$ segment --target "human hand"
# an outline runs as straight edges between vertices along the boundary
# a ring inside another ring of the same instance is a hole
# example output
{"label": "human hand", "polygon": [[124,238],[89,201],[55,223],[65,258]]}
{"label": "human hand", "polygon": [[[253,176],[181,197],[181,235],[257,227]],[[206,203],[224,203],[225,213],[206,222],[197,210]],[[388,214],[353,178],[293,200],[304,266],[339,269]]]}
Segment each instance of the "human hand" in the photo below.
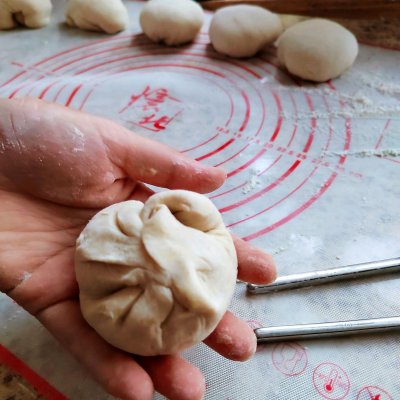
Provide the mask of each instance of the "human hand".
{"label": "human hand", "polygon": [[[103,340],[83,319],[79,305],[79,292],[74,273],[74,252],[76,239],[91,217],[101,209],[113,203],[133,199],[144,201],[152,193],[142,182],[172,189],[185,189],[204,193],[214,190],[224,182],[225,174],[219,169],[204,166],[159,143],[137,136],[130,131],[110,121],[37,100],[23,99],[19,100],[0,100],[0,221],[0,290],[6,293],[40,321],[91,373],[108,392],[117,397],[130,400],[152,399],[154,389],[174,400],[190,400],[201,399],[205,390],[204,378],[199,370],[178,355],[151,357],[137,357],[115,348]],[[256,337],[248,325],[227,312],[213,333],[205,340],[206,344],[227,358],[242,361],[251,357],[256,347]],[[267,283],[275,278],[275,268],[271,257],[234,237],[239,260],[238,279],[256,283]]]}

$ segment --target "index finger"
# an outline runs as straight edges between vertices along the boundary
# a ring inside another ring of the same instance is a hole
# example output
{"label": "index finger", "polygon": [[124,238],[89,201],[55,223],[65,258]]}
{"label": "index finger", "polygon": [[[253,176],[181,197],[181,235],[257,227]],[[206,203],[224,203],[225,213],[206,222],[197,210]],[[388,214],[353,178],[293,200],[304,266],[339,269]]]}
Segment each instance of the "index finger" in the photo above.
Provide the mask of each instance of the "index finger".
{"label": "index finger", "polygon": [[[150,139],[144,138],[113,122],[105,120],[101,120],[102,126],[100,130],[104,142],[109,150],[108,154],[110,158],[116,165],[127,173],[132,179],[153,185],[170,189],[183,189],[195,191],[201,193],[207,193],[216,189],[222,185],[227,177],[225,173],[222,169],[204,165],[173,149],[163,144]],[[104,129],[104,123],[108,124],[108,129]]]}

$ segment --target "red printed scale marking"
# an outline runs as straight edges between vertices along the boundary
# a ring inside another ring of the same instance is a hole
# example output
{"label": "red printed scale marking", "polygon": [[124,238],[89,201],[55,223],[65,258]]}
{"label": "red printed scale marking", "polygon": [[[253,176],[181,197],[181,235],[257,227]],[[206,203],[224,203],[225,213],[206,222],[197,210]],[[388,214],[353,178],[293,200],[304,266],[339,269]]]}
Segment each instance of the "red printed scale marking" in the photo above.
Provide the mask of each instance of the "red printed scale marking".
{"label": "red printed scale marking", "polygon": [[[93,104],[100,99],[100,90],[114,84],[120,77],[143,76],[143,84],[121,98],[122,103],[114,111],[115,117],[123,116],[125,123],[165,141],[174,143],[173,135],[179,120],[186,121],[188,100],[196,103],[196,93],[186,93],[182,88],[175,93],[172,79],[156,86],[149,77],[162,71],[173,77],[185,77],[210,88],[210,96],[216,93],[225,100],[213,119],[219,119],[214,127],[207,123],[196,128],[200,135],[189,136],[186,142],[182,143],[181,150],[198,160],[224,167],[228,174],[227,189],[222,189],[213,196],[222,213],[226,214],[231,227],[244,227],[252,219],[252,231],[246,231],[244,238],[248,241],[266,234],[295,218],[320,198],[343,170],[339,169],[345,162],[345,156],[339,158],[336,164],[328,164],[333,171],[318,182],[319,187],[308,199],[296,198],[296,194],[311,183],[310,178],[328,166],[317,159],[313,166],[308,153],[315,142],[316,120],[310,117],[308,135],[298,129],[296,116],[299,104],[305,105],[313,111],[313,99],[306,93],[302,96],[285,95],[260,83],[265,76],[274,81],[276,67],[274,59],[263,57],[249,62],[225,59],[208,48],[207,43],[203,38],[187,50],[161,49],[141,36],[123,35],[117,37],[88,43],[66,50],[26,67],[18,65],[25,70],[9,78],[2,86],[4,90],[10,88],[9,97],[23,96],[27,94],[90,112]],[[257,187],[246,195],[241,192],[246,183],[248,171],[260,163],[264,165],[257,173],[260,179],[272,173],[276,178],[265,186]],[[343,150],[348,149],[351,141],[350,120],[343,131]],[[260,208],[260,200],[270,196],[282,187],[288,188],[266,206]],[[232,213],[244,208],[252,211],[250,216],[235,219]],[[295,207],[280,216],[280,209],[290,199]],[[282,119],[282,111],[293,113],[294,123]],[[267,226],[260,216],[266,213],[276,215],[278,219],[269,218]],[[332,137],[331,129],[325,144],[321,146],[328,150]],[[328,108],[327,100],[323,96],[323,101]],[[287,165],[291,157],[293,162]]]}

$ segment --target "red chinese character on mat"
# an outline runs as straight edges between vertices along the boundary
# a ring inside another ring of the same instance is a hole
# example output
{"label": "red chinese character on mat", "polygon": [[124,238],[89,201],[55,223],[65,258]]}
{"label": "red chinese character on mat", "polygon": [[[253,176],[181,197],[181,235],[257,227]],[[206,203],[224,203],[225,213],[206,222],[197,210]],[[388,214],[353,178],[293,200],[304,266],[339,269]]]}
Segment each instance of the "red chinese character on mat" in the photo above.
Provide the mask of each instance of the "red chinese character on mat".
{"label": "red chinese character on mat", "polygon": [[181,101],[170,95],[167,89],[163,88],[152,88],[148,85],[140,92],[142,93],[130,95],[129,103],[118,112],[121,114],[129,110],[129,118],[128,123],[136,125],[154,132],[159,132],[165,130],[168,124],[179,114],[183,111],[183,106]]}
{"label": "red chinese character on mat", "polygon": [[127,105],[120,110],[119,113],[125,112],[129,107],[134,106],[137,108],[140,108],[145,111],[151,110],[151,109],[157,112],[159,111],[159,105],[160,105],[166,102],[166,100],[169,100],[180,103],[180,101],[174,97],[170,96],[168,90],[164,88],[151,89],[151,87],[147,85],[143,91],[137,95],[132,95]]}
{"label": "red chinese character on mat", "polygon": [[160,116],[162,117],[156,117],[158,116],[154,113],[150,115],[143,117],[138,123],[139,125],[143,127],[151,130],[156,131],[164,130],[169,123],[174,119],[176,115],[172,116],[174,117],[169,117],[165,115]]}

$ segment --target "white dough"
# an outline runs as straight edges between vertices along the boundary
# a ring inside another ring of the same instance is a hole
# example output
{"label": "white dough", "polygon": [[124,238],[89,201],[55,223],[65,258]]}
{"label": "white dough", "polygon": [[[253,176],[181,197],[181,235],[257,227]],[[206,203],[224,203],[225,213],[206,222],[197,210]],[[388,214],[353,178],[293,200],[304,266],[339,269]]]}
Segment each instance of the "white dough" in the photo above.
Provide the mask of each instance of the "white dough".
{"label": "white dough", "polygon": [[121,0],[69,0],[65,13],[67,25],[91,31],[103,31],[110,34],[113,34],[125,29],[128,25],[129,19],[127,10]]}
{"label": "white dough", "polygon": [[248,5],[236,5],[234,6],[224,7],[216,12],[212,19],[209,31],[210,41],[217,52],[230,56],[238,58],[249,57],[253,56],[265,46],[274,42],[281,33],[283,28],[279,17],[265,9],[260,7]]}
{"label": "white dough", "polygon": [[337,23],[323,19],[311,19],[296,24],[286,30],[278,40],[278,59],[287,69],[290,73],[304,79],[319,82],[323,82],[338,77],[354,63],[358,53],[358,44],[354,35],[342,26]]}
{"label": "white dough", "polygon": [[161,42],[171,46],[179,45],[193,41],[199,32],[203,24],[204,18],[204,13],[200,5],[191,0],[149,0],[144,7],[140,15],[140,24],[145,35],[154,42]]}
{"label": "white dough", "polygon": [[237,258],[232,239],[214,205],[203,195],[181,190],[157,193],[149,198],[145,204],[137,201],[128,201],[112,205],[96,214],[82,232],[77,241],[75,264],[76,275],[80,290],[80,301],[82,313],[87,322],[108,342],[128,352],[145,356],[175,353],[200,342],[213,331],[227,309],[235,288],[237,269]]}
{"label": "white dough", "polygon": [[39,28],[48,24],[51,16],[52,6],[50,0],[0,0],[0,29],[11,29],[17,26],[18,23],[31,28]]}

